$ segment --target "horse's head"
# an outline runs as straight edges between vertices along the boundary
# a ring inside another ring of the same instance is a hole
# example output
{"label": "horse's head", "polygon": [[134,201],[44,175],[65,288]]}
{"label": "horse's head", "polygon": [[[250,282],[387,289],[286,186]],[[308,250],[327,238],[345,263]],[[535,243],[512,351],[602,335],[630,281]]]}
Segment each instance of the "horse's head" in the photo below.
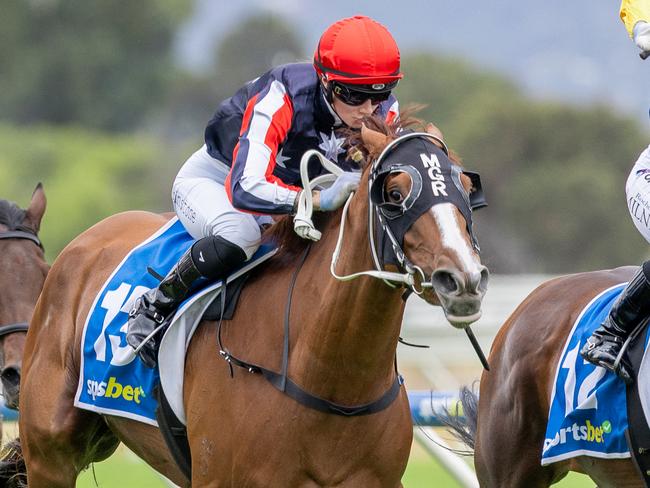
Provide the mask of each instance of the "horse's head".
{"label": "horse's head", "polygon": [[481,314],[481,302],[486,290],[489,273],[486,267],[481,264],[478,245],[472,229],[472,210],[484,205],[478,174],[464,172],[455,156],[450,156],[439,131],[430,124],[425,132],[400,132],[372,118],[372,128],[363,127],[357,144],[351,151],[360,149],[367,160],[371,162],[368,178],[370,197],[370,211],[373,215],[376,258],[378,266],[391,265],[414,275],[415,282],[411,288],[429,303],[442,306],[449,322],[456,327],[464,327],[478,319]]}
{"label": "horse's head", "polygon": [[20,373],[27,325],[31,317],[49,268],[45,261],[42,246],[37,236],[46,205],[46,199],[40,183],[34,191],[29,207],[25,210],[6,200],[0,200],[0,291],[0,366],[0,379],[4,388],[5,404],[11,408],[18,408]]}

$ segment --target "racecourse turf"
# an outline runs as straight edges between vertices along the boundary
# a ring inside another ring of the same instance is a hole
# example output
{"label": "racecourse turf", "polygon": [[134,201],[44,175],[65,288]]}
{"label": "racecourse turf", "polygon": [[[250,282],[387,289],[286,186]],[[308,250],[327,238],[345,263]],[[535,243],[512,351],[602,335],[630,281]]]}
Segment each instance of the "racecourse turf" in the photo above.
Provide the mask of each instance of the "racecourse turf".
{"label": "racecourse turf", "polygon": [[[95,464],[94,468],[97,486],[94,481],[92,467],[82,473],[77,483],[77,488],[122,488],[126,487],[149,488],[168,488],[169,486],[152,470],[122,445],[113,456],[104,462]],[[404,488],[462,488],[439,465],[417,446],[414,446],[410,461],[403,479]],[[594,483],[582,475],[570,474],[566,479],[553,486],[563,488],[593,488]]]}
{"label": "racecourse turf", "polygon": [[[77,488],[167,488],[171,486],[154,471],[125,447],[121,445],[115,453],[106,461],[94,464],[81,474],[78,479]],[[462,488],[459,484],[434,460],[420,447],[414,443],[407,469],[402,481],[405,488]],[[562,488],[593,488],[594,483],[585,476],[571,473],[564,480],[552,486]],[[4,442],[17,436],[17,428],[14,422],[4,422]]]}

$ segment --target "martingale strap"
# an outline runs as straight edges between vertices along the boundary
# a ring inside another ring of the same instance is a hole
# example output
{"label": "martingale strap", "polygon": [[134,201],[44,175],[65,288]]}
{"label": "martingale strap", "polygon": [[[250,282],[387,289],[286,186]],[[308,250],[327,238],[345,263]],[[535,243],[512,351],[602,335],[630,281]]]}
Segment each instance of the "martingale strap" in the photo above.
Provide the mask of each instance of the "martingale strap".
{"label": "martingale strap", "polygon": [[344,416],[356,416],[373,414],[385,409],[395,400],[404,381],[402,376],[398,374],[390,388],[378,399],[370,403],[352,406],[340,405],[307,392],[286,376],[257,365],[243,361],[226,353],[223,355],[225,360],[234,365],[245,369],[254,374],[260,374],[277,389],[306,407],[326,413]]}
{"label": "martingale strap", "polygon": [[[217,335],[220,354],[228,363],[231,368],[231,376],[233,365],[244,369],[253,374],[260,374],[272,385],[277,389],[306,407],[326,413],[344,416],[356,416],[373,414],[385,409],[395,400],[404,382],[403,378],[398,372],[395,364],[396,377],[391,386],[379,399],[365,404],[350,406],[338,404],[309,393],[288,378],[289,338],[289,320],[292,294],[298,274],[304,263],[311,247],[310,243],[306,248],[293,275],[289,290],[287,306],[285,310],[282,373],[278,373],[261,366],[240,359],[232,355],[223,345],[221,339],[221,332],[222,320],[219,321]],[[225,305],[222,300],[222,318]],[[225,283],[221,294],[225,294]]]}

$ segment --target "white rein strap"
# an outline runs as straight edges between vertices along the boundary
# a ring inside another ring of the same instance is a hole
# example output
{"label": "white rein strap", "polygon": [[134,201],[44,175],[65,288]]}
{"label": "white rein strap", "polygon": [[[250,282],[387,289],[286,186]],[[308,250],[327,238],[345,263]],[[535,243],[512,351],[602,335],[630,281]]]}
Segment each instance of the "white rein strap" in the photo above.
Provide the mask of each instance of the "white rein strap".
{"label": "white rein strap", "polygon": [[[294,218],[294,230],[300,237],[317,241],[321,239],[321,232],[315,229],[312,219],[313,210],[312,199],[312,189],[321,184],[333,181],[344,171],[316,150],[308,150],[302,155],[300,168],[302,183],[304,190],[299,194],[296,214]],[[363,271],[342,276],[336,273],[336,266],[340,253],[343,241],[345,223],[349,205],[354,194],[354,191],[348,198],[344,206],[340,223],[338,239],[332,257],[330,268],[332,276],[341,281],[348,281],[365,275],[384,280],[388,282],[404,283],[416,292],[414,275],[416,270],[422,272],[417,268],[412,272],[403,273],[389,272],[380,269],[374,246],[371,245],[376,270]],[[310,181],[308,173],[308,163],[313,156],[317,157],[321,163],[332,174],[322,175]],[[370,212],[370,227],[372,224],[372,212]],[[372,227],[368,230],[372,233]]]}
{"label": "white rein strap", "polygon": [[[321,232],[316,230],[311,217],[313,213],[312,193],[312,189],[321,184],[334,181],[339,175],[343,173],[343,170],[316,150],[311,149],[305,152],[301,158],[300,171],[303,188],[304,190],[298,194],[298,203],[294,220],[294,231],[302,238],[317,241],[321,239]],[[317,157],[323,167],[331,173],[317,177],[311,181],[309,180],[308,167],[309,162],[313,156]]]}

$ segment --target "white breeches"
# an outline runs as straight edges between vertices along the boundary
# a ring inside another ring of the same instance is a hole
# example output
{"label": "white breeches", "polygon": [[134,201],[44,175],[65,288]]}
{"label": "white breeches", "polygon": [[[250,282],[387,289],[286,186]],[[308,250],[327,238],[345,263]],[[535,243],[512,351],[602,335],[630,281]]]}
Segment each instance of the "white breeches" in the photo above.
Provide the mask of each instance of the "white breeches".
{"label": "white breeches", "polygon": [[[227,166],[209,156],[204,147],[190,157],[180,171],[174,182],[172,190],[172,198],[174,210],[188,232],[193,238],[198,239],[212,235],[217,235],[241,247],[249,259],[259,247],[261,234],[260,225],[272,222],[272,217],[255,215],[242,212],[234,208],[229,201],[223,182],[227,174]],[[206,169],[212,164],[213,173],[208,176]]]}

